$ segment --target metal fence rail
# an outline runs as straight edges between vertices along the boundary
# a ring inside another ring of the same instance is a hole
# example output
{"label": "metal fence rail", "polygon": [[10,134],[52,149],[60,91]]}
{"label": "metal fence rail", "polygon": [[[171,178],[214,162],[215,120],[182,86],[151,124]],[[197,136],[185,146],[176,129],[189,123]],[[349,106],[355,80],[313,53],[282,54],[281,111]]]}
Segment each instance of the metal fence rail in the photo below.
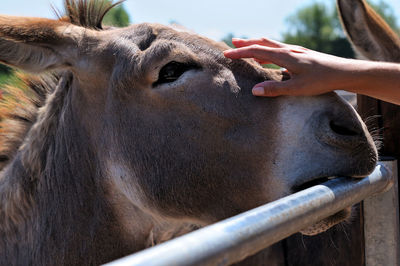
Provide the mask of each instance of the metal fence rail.
{"label": "metal fence rail", "polygon": [[380,163],[371,175],[363,179],[359,179],[342,177],[333,179],[323,184],[315,186],[244,213],[156,246],[107,264],[111,266],[134,265],[169,265],[228,265],[239,261],[323,219],[376,193],[388,190],[393,182],[393,175]]}

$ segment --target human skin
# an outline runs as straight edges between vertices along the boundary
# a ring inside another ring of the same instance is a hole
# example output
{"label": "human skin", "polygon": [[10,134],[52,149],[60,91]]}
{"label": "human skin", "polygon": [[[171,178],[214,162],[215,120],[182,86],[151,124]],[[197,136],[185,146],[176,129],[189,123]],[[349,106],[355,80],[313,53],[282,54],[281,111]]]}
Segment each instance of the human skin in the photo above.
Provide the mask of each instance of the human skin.
{"label": "human skin", "polygon": [[379,62],[342,58],[314,51],[300,46],[285,44],[265,38],[259,39],[232,39],[232,43],[238,48],[224,51],[224,55],[229,58],[233,59],[248,58],[253,58],[261,64],[267,64],[272,63],[280,66],[286,69],[290,75],[290,79],[281,82],[273,81],[265,81],[254,86],[253,93],[256,96],[276,97],[282,95],[316,95],[326,93],[335,90],[344,90],[372,97],[389,102],[400,105],[400,64],[393,63]]}

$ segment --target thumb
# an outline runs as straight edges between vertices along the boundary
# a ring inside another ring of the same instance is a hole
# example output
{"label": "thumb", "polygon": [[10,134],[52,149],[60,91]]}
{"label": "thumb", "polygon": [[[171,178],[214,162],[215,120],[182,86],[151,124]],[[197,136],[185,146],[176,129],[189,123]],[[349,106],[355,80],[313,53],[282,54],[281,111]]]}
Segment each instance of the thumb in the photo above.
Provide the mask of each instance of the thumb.
{"label": "thumb", "polygon": [[270,81],[265,81],[263,82],[258,84],[253,87],[252,91],[253,95],[257,96],[274,97],[286,94],[287,93],[286,82]]}

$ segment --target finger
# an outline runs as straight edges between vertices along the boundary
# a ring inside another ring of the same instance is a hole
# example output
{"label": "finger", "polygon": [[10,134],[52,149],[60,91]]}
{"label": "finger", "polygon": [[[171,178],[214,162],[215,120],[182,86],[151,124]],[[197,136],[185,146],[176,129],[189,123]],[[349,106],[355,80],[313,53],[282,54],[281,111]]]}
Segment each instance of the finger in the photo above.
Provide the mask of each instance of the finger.
{"label": "finger", "polygon": [[233,59],[248,58],[253,58],[260,61],[273,63],[282,66],[286,66],[291,63],[292,59],[288,54],[289,51],[281,48],[274,48],[266,47],[258,45],[252,45],[250,46],[234,49],[224,51],[224,55],[229,58]]}
{"label": "finger", "polygon": [[273,63],[269,61],[265,61],[256,59],[254,59],[256,62],[262,65],[269,64],[273,64]]}
{"label": "finger", "polygon": [[309,51],[309,49],[301,46],[295,45],[290,45],[289,47],[292,52],[299,53],[303,53],[307,51]]}
{"label": "finger", "polygon": [[270,97],[275,97],[283,95],[288,95],[290,91],[288,88],[288,82],[286,81],[281,82],[275,81],[265,81],[254,86],[252,90],[253,95],[257,96]]}
{"label": "finger", "polygon": [[266,38],[254,39],[248,39],[232,38],[232,42],[236,48],[240,48],[252,45],[259,45],[274,48],[287,48],[296,53],[304,53],[305,51],[309,51],[309,49],[298,45],[292,45],[283,43]]}
{"label": "finger", "polygon": [[253,39],[248,39],[232,38],[232,43],[238,48],[244,47],[252,45],[259,45],[274,48],[281,48],[286,47],[286,44],[281,43],[267,38]]}

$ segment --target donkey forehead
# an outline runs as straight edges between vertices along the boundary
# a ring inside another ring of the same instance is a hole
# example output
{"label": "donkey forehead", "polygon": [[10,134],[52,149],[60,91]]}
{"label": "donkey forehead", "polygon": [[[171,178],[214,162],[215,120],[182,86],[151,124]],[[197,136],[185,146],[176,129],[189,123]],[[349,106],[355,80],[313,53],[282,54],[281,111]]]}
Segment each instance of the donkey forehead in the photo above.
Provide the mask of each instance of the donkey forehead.
{"label": "donkey forehead", "polygon": [[119,55],[123,57],[128,57],[130,56],[134,58],[134,62],[139,63],[144,67],[152,64],[156,61],[161,61],[166,58],[171,57],[185,61],[210,62],[210,60],[214,62],[227,63],[229,60],[224,57],[221,52],[229,48],[225,44],[219,43],[190,32],[179,29],[158,24],[144,23],[113,31],[110,44],[113,49],[120,52],[113,55]]}
{"label": "donkey forehead", "polygon": [[[158,79],[159,72],[163,66],[167,65],[169,62],[174,61],[196,65],[207,71],[206,73],[214,75],[221,79],[232,79],[232,75],[240,75],[242,81],[246,80],[250,80],[254,83],[267,79],[275,78],[275,74],[263,68],[253,60],[247,59],[232,60],[224,57],[222,51],[230,48],[224,43],[215,41],[188,31],[158,24],[143,23],[124,28],[107,31],[99,34],[103,37],[106,52],[112,59],[101,65],[106,65],[118,80],[123,80],[127,79],[136,83],[140,82],[153,83]],[[95,53],[95,61],[98,63],[99,58]],[[102,61],[111,59],[107,55]],[[108,64],[112,60],[115,64]]]}

